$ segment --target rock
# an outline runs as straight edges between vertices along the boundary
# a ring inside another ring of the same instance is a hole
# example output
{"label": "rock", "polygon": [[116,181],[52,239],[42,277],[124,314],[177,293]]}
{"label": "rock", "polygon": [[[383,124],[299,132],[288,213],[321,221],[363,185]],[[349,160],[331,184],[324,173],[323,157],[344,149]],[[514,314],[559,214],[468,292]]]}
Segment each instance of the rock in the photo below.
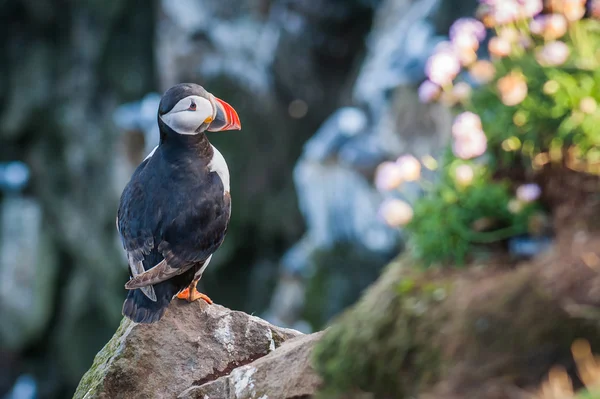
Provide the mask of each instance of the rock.
{"label": "rock", "polygon": [[283,341],[302,334],[297,331],[276,327],[256,317],[230,310],[218,305],[208,305],[201,301],[190,304],[177,300],[172,303],[164,318],[158,323],[150,325],[136,324],[124,318],[114,336],[96,357],[92,366],[82,379],[73,398],[174,398],[188,388],[210,382],[229,374],[234,370],[274,351]]}
{"label": "rock", "polygon": [[314,395],[320,385],[321,381],[311,366],[311,356],[314,345],[321,338],[322,332],[294,338],[286,342],[279,348],[272,353],[249,364],[235,369],[228,375],[202,385],[189,388],[180,394],[177,398],[184,399],[240,399],[271,398],[281,399],[307,397]]}

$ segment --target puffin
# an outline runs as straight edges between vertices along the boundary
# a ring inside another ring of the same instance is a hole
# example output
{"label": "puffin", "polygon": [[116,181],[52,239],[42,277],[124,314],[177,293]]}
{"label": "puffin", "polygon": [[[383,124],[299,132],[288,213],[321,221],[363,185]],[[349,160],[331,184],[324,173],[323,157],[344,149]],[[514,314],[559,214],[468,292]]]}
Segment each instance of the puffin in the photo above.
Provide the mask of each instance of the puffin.
{"label": "puffin", "polygon": [[231,211],[230,178],[227,164],[223,156],[209,141],[206,133],[241,129],[240,119],[232,106],[208,92],[200,84],[182,83],[172,87],[165,92],[159,104],[157,119],[160,134],[159,143],[134,171],[121,196],[116,219],[117,230],[127,257],[130,278],[124,286],[128,291],[122,309],[123,315],[137,323],[154,323],[160,320],[174,297],[192,302],[200,298],[212,305],[210,298],[197,290],[196,286],[213,255],[222,244],[226,235]]}

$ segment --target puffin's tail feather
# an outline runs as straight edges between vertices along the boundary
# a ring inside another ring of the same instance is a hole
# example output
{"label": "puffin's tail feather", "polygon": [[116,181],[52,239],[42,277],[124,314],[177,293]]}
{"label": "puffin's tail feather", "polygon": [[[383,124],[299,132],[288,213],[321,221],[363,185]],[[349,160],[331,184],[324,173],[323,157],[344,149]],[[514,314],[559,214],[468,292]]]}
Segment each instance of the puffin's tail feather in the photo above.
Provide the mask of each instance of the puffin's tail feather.
{"label": "puffin's tail feather", "polygon": [[130,290],[123,305],[122,312],[124,316],[137,323],[155,323],[161,319],[170,303],[177,290],[173,285],[164,282],[154,286],[156,294],[156,302],[149,299],[140,289]]}

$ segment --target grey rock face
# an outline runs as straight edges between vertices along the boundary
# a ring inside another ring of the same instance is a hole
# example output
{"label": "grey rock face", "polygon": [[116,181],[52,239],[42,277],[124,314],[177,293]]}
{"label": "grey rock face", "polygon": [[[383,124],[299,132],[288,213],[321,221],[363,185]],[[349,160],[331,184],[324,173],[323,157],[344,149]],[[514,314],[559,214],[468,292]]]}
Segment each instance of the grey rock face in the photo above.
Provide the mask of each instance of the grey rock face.
{"label": "grey rock face", "polygon": [[297,337],[283,343],[281,347],[269,354],[249,364],[234,369],[230,374],[199,386],[190,387],[179,395],[177,399],[249,399],[268,398],[289,399],[303,397],[312,397],[317,391],[321,383],[320,377],[313,370],[311,364],[311,357],[313,345],[321,338],[322,332],[308,335]]}
{"label": "grey rock face", "polygon": [[247,375],[248,383],[251,376],[247,371],[237,371],[241,367],[276,350],[286,340],[301,335],[298,331],[276,327],[258,318],[216,305],[208,305],[201,300],[190,304],[178,300],[172,303],[161,322],[150,325],[140,325],[124,319],[115,335],[97,355],[93,365],[82,379],[75,394],[74,399],[113,398],[174,398],[193,386],[202,386],[223,376],[239,374],[242,379]]}

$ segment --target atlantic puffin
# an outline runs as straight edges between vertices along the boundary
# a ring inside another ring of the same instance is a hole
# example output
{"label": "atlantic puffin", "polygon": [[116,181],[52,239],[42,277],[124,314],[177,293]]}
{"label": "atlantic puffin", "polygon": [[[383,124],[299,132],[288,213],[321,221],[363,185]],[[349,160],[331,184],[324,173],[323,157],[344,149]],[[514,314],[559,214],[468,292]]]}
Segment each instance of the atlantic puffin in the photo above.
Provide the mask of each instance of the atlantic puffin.
{"label": "atlantic puffin", "polygon": [[122,309],[123,315],[137,323],[153,323],[159,321],[174,296],[191,302],[198,299],[213,303],[207,296],[197,291],[196,286],[213,255],[223,242],[227,231],[231,210],[230,179],[227,165],[223,156],[208,140],[206,132],[241,130],[240,120],[235,110],[227,103],[208,92],[201,85],[183,82],[166,91],[160,101],[157,118],[160,134],[159,144],[136,169],[121,195],[116,221],[117,229],[127,256],[130,276],[125,288],[129,290]]}

